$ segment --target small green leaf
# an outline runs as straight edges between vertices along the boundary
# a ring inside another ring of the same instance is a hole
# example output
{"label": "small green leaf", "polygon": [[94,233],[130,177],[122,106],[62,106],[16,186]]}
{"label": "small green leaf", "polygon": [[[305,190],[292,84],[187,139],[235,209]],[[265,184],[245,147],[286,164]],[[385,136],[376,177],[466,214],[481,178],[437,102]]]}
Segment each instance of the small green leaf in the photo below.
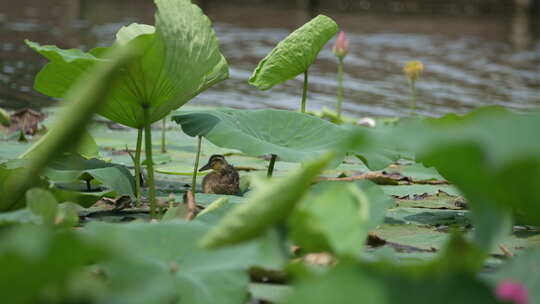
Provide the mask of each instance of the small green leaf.
{"label": "small green leaf", "polygon": [[367,227],[367,218],[362,217],[358,203],[354,195],[350,192],[349,185],[355,184],[338,183],[326,184],[325,190],[313,195],[306,197],[302,204],[297,207],[289,219],[290,233],[291,239],[306,252],[318,252],[329,251],[341,255],[356,256],[360,253],[368,232]]}
{"label": "small green leaf", "polygon": [[288,221],[292,238],[299,247],[309,252],[331,251],[339,255],[358,256],[360,253],[369,231],[375,228],[382,223],[387,209],[395,203],[388,197],[375,185],[368,181],[363,181],[358,183],[327,182],[318,184],[313,187],[310,193],[296,209]]}
{"label": "small green leaf", "polygon": [[200,216],[213,211],[229,203],[229,198],[225,196],[219,198],[214,201],[209,205],[202,211],[197,215]]}
{"label": "small green leaf", "polygon": [[55,219],[55,224],[65,227],[71,227],[75,226],[79,224],[79,212],[82,208],[78,205],[68,202],[64,202],[66,203],[59,204],[57,212]]}
{"label": "small green leaf", "polygon": [[33,214],[43,217],[43,222],[47,224],[53,224],[55,221],[56,215],[58,208],[58,203],[54,196],[50,192],[46,190],[37,188],[34,188],[27,191],[26,196],[26,200],[28,208]]}
{"label": "small green leaf", "polygon": [[292,33],[278,44],[258,65],[249,80],[250,84],[257,87],[262,90],[267,90],[278,84],[290,79],[304,72],[312,65],[321,49],[338,31],[338,25],[330,18],[323,15],[319,15]]}
{"label": "small green leaf", "polygon": [[80,185],[79,180],[83,177],[97,182],[101,184],[98,190],[105,191],[114,191],[114,196],[122,196],[127,195],[133,198],[135,194],[135,181],[129,170],[124,166],[103,161],[96,159],[86,159],[74,155],[72,156],[63,158],[50,164],[47,168],[44,174],[49,180],[59,185],[63,185],[62,189],[82,192],[87,191],[86,185]]}

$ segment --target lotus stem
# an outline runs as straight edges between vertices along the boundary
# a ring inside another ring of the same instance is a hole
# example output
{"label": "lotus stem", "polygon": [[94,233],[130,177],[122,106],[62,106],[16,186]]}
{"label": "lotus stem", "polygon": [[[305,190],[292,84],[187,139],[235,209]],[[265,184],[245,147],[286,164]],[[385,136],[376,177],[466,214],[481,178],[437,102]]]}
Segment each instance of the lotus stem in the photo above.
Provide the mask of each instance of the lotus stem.
{"label": "lotus stem", "polygon": [[198,136],[197,151],[194,167],[194,169],[192,179],[192,183],[191,190],[193,194],[194,195],[195,195],[197,175],[197,171],[198,169],[200,156],[201,148],[202,136]]}
{"label": "lotus stem", "polygon": [[276,160],[277,156],[276,154],[271,154],[271,157],[267,173],[267,177],[272,177]]}
{"label": "lotus stem", "polygon": [[161,153],[165,153],[167,152],[166,149],[166,117],[162,119],[162,123],[161,138]]}
{"label": "lotus stem", "polygon": [[414,80],[410,80],[409,83],[410,84],[411,98],[412,103],[411,108],[412,114],[415,115],[416,113],[416,101],[417,97],[416,88],[416,81]]}
{"label": "lotus stem", "polygon": [[142,141],[143,133],[143,129],[142,127],[138,129],[136,148],[134,162],[135,175],[136,195],[136,206],[140,208],[141,202],[141,166],[140,161],[141,157]]}
{"label": "lotus stem", "polygon": [[145,149],[147,169],[149,191],[148,192],[149,197],[150,209],[151,218],[156,218],[156,209],[155,190],[154,173],[153,168],[152,149],[151,126],[149,109],[149,105],[143,105],[144,128],[145,142]]}
{"label": "lotus stem", "polygon": [[342,105],[344,97],[343,86],[343,57],[339,57],[338,70],[338,80],[337,101],[337,107],[336,105],[337,118],[338,122],[341,122],[341,117]]}
{"label": "lotus stem", "polygon": [[308,87],[308,71],[307,69],[304,73],[304,80],[303,91],[301,107],[301,112],[304,113],[305,113],[306,108],[306,104]]}

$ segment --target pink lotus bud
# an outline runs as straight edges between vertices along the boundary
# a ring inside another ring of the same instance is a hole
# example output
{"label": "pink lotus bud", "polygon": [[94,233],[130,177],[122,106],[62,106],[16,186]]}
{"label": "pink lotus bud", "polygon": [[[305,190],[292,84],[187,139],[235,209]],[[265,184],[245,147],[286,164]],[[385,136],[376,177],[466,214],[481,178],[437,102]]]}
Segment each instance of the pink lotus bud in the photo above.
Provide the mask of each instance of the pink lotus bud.
{"label": "pink lotus bud", "polygon": [[332,50],[334,54],[338,57],[343,58],[347,55],[348,51],[348,45],[349,43],[347,39],[344,31],[341,31],[338,35],[337,39],[334,46]]}
{"label": "pink lotus bud", "polygon": [[514,281],[508,280],[504,280],[506,281],[502,281],[497,285],[495,293],[499,300],[509,302],[516,304],[529,304],[529,298],[528,293],[526,287],[522,283]]}

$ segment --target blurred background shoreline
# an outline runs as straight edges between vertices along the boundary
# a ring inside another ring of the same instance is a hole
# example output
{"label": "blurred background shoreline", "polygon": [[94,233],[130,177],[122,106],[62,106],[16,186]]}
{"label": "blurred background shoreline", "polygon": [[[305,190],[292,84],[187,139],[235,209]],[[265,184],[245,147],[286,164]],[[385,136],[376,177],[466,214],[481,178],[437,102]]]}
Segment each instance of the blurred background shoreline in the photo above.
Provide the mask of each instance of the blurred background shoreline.
{"label": "blurred background shoreline", "polygon": [[[260,91],[248,85],[247,80],[258,62],[286,35],[318,13],[326,14],[335,19],[351,42],[349,55],[345,61],[345,115],[374,115],[381,116],[406,115],[409,103],[407,82],[401,71],[403,64],[410,60],[422,60],[426,67],[426,73],[418,83],[418,112],[427,115],[439,115],[450,112],[462,113],[484,105],[497,104],[520,110],[540,107],[540,0],[527,0],[441,1],[437,0],[367,1],[342,0],[292,1],[216,1],[200,0],[196,2],[213,21],[222,49],[231,66],[231,78],[217,85],[191,101],[189,105],[229,106],[239,108],[258,108],[269,107],[295,109],[299,102],[302,83],[300,79],[288,82],[269,91]],[[133,22],[153,24],[154,4],[149,0],[86,1],[82,0],[22,0],[0,2],[0,107],[15,109],[26,107],[38,108],[56,104],[53,100],[34,91],[32,87],[34,77],[46,61],[23,44],[25,38],[44,44],[54,44],[64,48],[89,48],[111,44],[118,28]],[[331,51],[332,40],[324,49],[310,72],[309,110],[316,110],[326,106],[332,108],[335,103],[336,81],[336,60]]]}

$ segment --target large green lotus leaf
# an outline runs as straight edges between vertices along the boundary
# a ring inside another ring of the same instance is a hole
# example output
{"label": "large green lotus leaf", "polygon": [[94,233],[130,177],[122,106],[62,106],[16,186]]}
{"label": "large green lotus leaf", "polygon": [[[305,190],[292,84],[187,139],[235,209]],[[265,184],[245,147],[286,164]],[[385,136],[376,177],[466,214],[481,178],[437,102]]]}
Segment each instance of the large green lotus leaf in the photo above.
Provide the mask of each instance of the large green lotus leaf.
{"label": "large green lotus leaf", "polygon": [[369,263],[354,260],[342,261],[334,268],[327,272],[302,270],[299,275],[304,276],[303,280],[297,279],[299,283],[290,299],[284,303],[353,303],[360,302],[379,304],[402,303],[411,304],[426,303],[433,303],[434,299],[439,303],[497,303],[491,288],[477,277],[476,273],[482,266],[486,255],[459,234],[453,234],[436,258],[428,262],[414,265],[404,265],[386,260]]}
{"label": "large green lotus leaf", "polygon": [[321,275],[315,275],[310,278],[298,281],[293,293],[284,303],[288,304],[305,303],[317,304],[336,303],[361,303],[384,304],[400,303],[407,304],[427,304],[435,302],[447,304],[460,303],[497,303],[491,289],[485,284],[473,276],[457,274],[440,277],[418,276],[397,265],[380,266],[380,270],[375,267],[351,262],[341,263],[336,267]]}
{"label": "large green lotus leaf", "polygon": [[[213,251],[208,251],[197,247],[197,241],[210,229],[207,224],[198,221],[188,222],[178,221],[154,224],[140,223],[124,224],[92,223],[87,226],[85,233],[90,240],[106,244],[115,249],[120,259],[113,262],[102,265],[109,282],[117,293],[108,298],[110,303],[221,303],[228,304],[245,303],[249,281],[248,269],[253,266],[266,267],[277,270],[285,262],[275,235],[270,235],[240,246],[235,246]],[[157,299],[151,299],[146,295],[147,289],[158,284],[164,284],[160,294],[156,294]],[[123,288],[126,292],[117,292]]]}
{"label": "large green lotus leaf", "polygon": [[263,90],[269,89],[276,85],[292,78],[306,71],[313,63],[322,48],[338,31],[338,25],[330,18],[323,15],[319,15],[296,30],[283,40],[260,62],[250,78],[249,83]]}
{"label": "large green lotus leaf", "polygon": [[0,206],[5,203],[10,209],[20,208],[19,202],[24,193],[36,183],[41,174],[42,169],[50,162],[67,152],[73,152],[81,142],[87,125],[103,103],[119,70],[137,56],[137,51],[128,47],[115,49],[111,54],[111,60],[105,63],[101,63],[92,68],[92,72],[86,74],[74,84],[68,93],[66,99],[69,100],[57,115],[59,120],[49,132],[47,140],[41,141],[40,152],[30,161],[28,166],[18,174],[11,176],[8,187],[10,191],[1,193]]}
{"label": "large green lotus leaf", "polygon": [[290,173],[285,177],[281,179],[275,178],[268,182],[259,182],[245,203],[239,204],[230,212],[214,227],[204,237],[201,241],[201,245],[207,248],[215,248],[240,243],[255,238],[276,225],[282,224],[307,191],[314,178],[320,174],[333,158],[333,154],[328,154],[316,160],[306,163],[304,166]]}
{"label": "large green lotus leaf", "polygon": [[95,289],[96,285],[88,284],[88,280],[81,280],[80,274],[86,266],[107,256],[107,250],[101,246],[84,241],[73,229],[62,230],[58,229],[53,230],[46,226],[38,225],[23,225],[9,230],[5,230],[0,239],[0,267],[2,271],[0,278],[0,291],[3,303],[48,303],[71,302],[84,302],[89,301],[96,304],[95,294],[85,293],[90,297],[69,295],[70,286],[77,286],[81,291],[91,287],[92,292],[100,293]]}
{"label": "large green lotus leaf", "polygon": [[430,119],[422,122],[418,121],[398,127],[388,139],[416,153],[418,158],[426,165],[435,167],[443,177],[457,186],[470,204],[473,222],[476,226],[475,237],[488,250],[501,237],[509,233],[511,225],[510,212],[513,212],[518,222],[536,225],[540,224],[540,189],[538,181],[540,177],[540,143],[537,139],[537,131],[540,127],[540,114],[515,114],[495,108],[489,108],[476,111],[464,116],[449,115],[439,119]]}
{"label": "large green lotus leaf", "polygon": [[[190,0],[157,0],[156,27],[135,23],[118,31],[116,45],[127,45],[142,51],[137,60],[124,68],[112,85],[112,90],[107,94],[105,105],[99,113],[116,122],[135,128],[141,127],[143,123],[143,106],[149,106],[151,121],[154,122],[164,117],[171,111],[181,106],[198,94],[214,84],[228,77],[228,67],[225,59],[220,52],[218,42],[209,20],[196,5],[191,4]],[[44,46],[27,41],[29,46],[50,60],[46,67],[36,77],[35,87],[38,91],[54,97],[62,97],[76,80],[85,73],[97,62],[108,60],[107,48],[99,48],[86,53],[79,50],[62,50],[54,46]]]}
{"label": "large green lotus leaf", "polygon": [[85,53],[78,49],[70,49],[64,50],[52,45],[42,45],[25,39],[26,44],[31,48],[49,60],[49,63],[39,72],[34,81],[34,88],[40,92],[50,96],[59,98],[65,96],[69,89],[74,83],[78,79],[84,74],[88,72],[96,63],[106,61],[95,56],[89,53]]}
{"label": "large green lotus leaf", "polygon": [[258,156],[266,154],[275,154],[283,161],[299,162],[319,156],[332,149],[336,148],[349,134],[346,130],[334,124],[313,116],[296,112],[272,109],[258,110],[239,110],[223,108],[223,109],[195,111],[176,115],[171,118],[181,125],[184,132],[191,136],[202,135],[215,145],[225,148],[237,149],[251,156]]}

